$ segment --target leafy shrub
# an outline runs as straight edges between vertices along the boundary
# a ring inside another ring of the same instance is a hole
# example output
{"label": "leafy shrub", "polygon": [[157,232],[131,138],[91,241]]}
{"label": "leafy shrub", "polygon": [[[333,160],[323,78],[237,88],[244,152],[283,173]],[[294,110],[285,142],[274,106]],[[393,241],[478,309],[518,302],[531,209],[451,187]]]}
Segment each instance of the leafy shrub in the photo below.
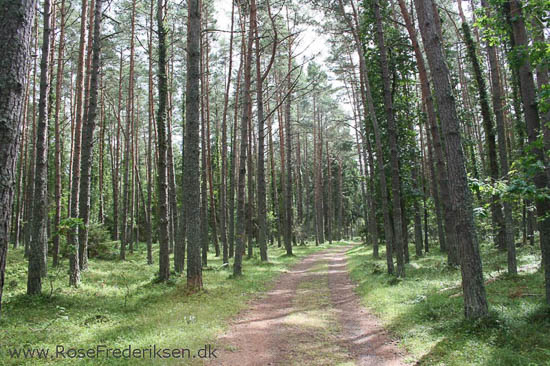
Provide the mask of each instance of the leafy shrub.
{"label": "leafy shrub", "polygon": [[89,258],[112,259],[117,256],[112,252],[117,243],[110,240],[110,233],[104,225],[100,223],[89,223],[88,244],[88,254]]}

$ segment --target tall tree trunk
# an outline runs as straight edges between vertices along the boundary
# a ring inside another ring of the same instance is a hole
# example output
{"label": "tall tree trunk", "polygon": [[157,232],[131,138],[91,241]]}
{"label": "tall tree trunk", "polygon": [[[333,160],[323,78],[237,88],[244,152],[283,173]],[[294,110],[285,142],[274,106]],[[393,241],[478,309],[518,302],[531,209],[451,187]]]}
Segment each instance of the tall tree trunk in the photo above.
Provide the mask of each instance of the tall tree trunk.
{"label": "tall tree trunk", "polygon": [[242,105],[241,129],[239,167],[237,198],[238,202],[236,233],[236,240],[235,255],[233,269],[233,274],[236,276],[242,275],[242,259],[246,236],[246,219],[245,188],[246,164],[248,145],[248,122],[251,117],[251,77],[252,55],[252,47],[254,39],[253,27],[250,23],[249,32],[246,48],[243,44],[245,62],[244,63],[244,80],[242,98],[243,98]]}
{"label": "tall tree trunk", "polygon": [[221,160],[222,170],[220,178],[220,186],[219,190],[220,194],[220,230],[222,245],[222,263],[227,265],[229,256],[227,234],[227,221],[226,217],[227,209],[226,205],[227,189],[227,182],[226,178],[228,173],[227,164],[227,119],[229,100],[229,95],[231,84],[233,59],[233,41],[234,19],[234,13],[235,5],[232,0],[231,21],[231,29],[229,46],[228,75],[225,89],[222,126],[222,147]]}
{"label": "tall tree trunk", "polygon": [[184,181],[185,193],[184,197],[187,243],[187,286],[190,291],[197,291],[203,289],[200,251],[201,236],[200,227],[200,193],[199,170],[199,128],[200,124],[199,113],[200,102],[199,97],[200,66],[201,52],[200,46],[201,14],[199,0],[188,0],[187,52],[186,116],[184,166]]}
{"label": "tall tree trunk", "polygon": [[[253,255],[253,251],[255,235],[254,224],[254,206],[255,196],[253,186],[254,188],[254,168],[253,153],[252,149],[253,141],[252,111],[248,120],[248,135],[247,168],[248,166],[247,175],[247,195],[248,201],[246,206],[247,216],[246,228],[247,235],[248,251],[247,258],[250,259]],[[252,108],[252,96],[251,94],[250,107],[250,111]],[[250,66],[252,69],[252,64]]]}
{"label": "tall tree trunk", "polygon": [[99,158],[98,177],[99,181],[98,194],[99,195],[98,202],[99,207],[98,212],[98,222],[104,225],[105,221],[105,214],[104,207],[105,201],[104,192],[105,166],[104,162],[105,148],[105,98],[103,77],[103,73],[100,74],[99,88],[101,92],[100,98],[99,129],[100,127],[99,138]]}
{"label": "tall tree trunk", "polygon": [[392,185],[392,203],[394,227],[394,242],[396,251],[397,263],[397,277],[405,277],[404,256],[404,246],[402,226],[403,226],[403,214],[401,204],[401,198],[399,172],[399,159],[397,147],[397,134],[396,125],[393,108],[392,95],[388,65],[386,45],[385,44],[381,14],[378,0],[374,0],[374,9],[376,20],[376,26],[377,40],[380,52],[380,65],[382,70],[382,74],[384,94],[384,103],[388,127],[387,129],[389,142]]}
{"label": "tall tree trunk", "polygon": [[[159,95],[158,99],[157,124],[158,156],[157,165],[158,207],[159,243],[159,281],[167,281],[170,276],[169,247],[169,232],[168,234],[169,217],[167,181],[167,169],[166,165],[167,153],[166,130],[166,122],[168,91],[166,71],[167,62],[166,57],[167,50],[166,39],[166,28],[164,24],[164,17],[163,0],[158,0],[157,9],[157,26],[159,47],[158,76],[158,89]],[[190,9],[192,3],[199,2],[196,0],[190,3]],[[195,171],[198,173],[198,166]],[[188,52],[190,45],[188,42]]]}
{"label": "tall tree trunk", "polygon": [[4,1],[0,15],[0,23],[2,27],[0,31],[0,51],[2,55],[0,59],[0,74],[2,78],[0,89],[0,315],[1,313],[1,302],[5,278],[5,271],[9,237],[9,227],[14,194],[13,182],[15,181],[15,160],[18,152],[21,129],[21,113],[23,109],[24,93],[25,89],[23,85],[27,84],[27,71],[29,67],[31,31],[35,8],[35,1],[30,0]]}
{"label": "tall tree trunk", "polygon": [[434,13],[432,0],[415,0],[421,33],[434,84],[443,133],[445,137],[451,198],[453,206],[457,208],[457,215],[456,232],[462,233],[458,238],[461,257],[461,266],[465,313],[467,318],[475,318],[488,316],[488,307],[483,279],[482,266],[474,224],[471,193],[468,186],[464,156],[461,143],[458,118],[454,99],[450,83],[449,71],[446,64],[441,42],[434,18],[440,16]]}
{"label": "tall tree trunk", "polygon": [[285,123],[286,145],[286,172],[285,176],[286,180],[285,191],[285,211],[284,240],[286,252],[287,255],[293,255],[292,250],[293,215],[292,205],[293,207],[292,180],[292,163],[291,159],[292,155],[291,109],[292,91],[291,70],[292,72],[292,36],[289,36],[288,41],[288,69],[286,84],[287,82],[287,94],[288,92],[285,108]]}
{"label": "tall tree trunk", "polygon": [[89,104],[87,108],[86,118],[83,123],[82,136],[81,169],[81,174],[79,196],[79,214],[83,225],[79,231],[79,242],[80,268],[83,270],[87,268],[87,249],[90,213],[90,208],[92,169],[94,138],[94,132],[96,124],[99,82],[101,42],[102,0],[95,0],[95,10],[93,33],[92,61],[90,74],[90,87]]}
{"label": "tall tree trunk", "polygon": [[[260,251],[260,257],[262,261],[268,261],[266,240],[267,232],[267,228],[266,223],[267,219],[266,210],[266,190],[265,167],[265,138],[264,115],[263,92],[263,82],[267,75],[274,61],[277,44],[277,33],[276,26],[273,26],[274,33],[272,58],[266,71],[262,76],[261,67],[261,56],[260,41],[256,13],[254,12],[253,24],[255,35],[256,76],[257,83],[256,90],[257,96],[256,100],[257,104],[258,126],[258,144],[257,177],[258,232],[257,240]],[[271,14],[269,2],[267,2],[268,11],[271,18]],[[256,1],[252,0],[253,6],[256,7]]]}
{"label": "tall tree trunk", "polygon": [[[152,229],[152,210],[153,172],[152,166],[153,162],[152,155],[152,138],[153,132],[154,104],[153,91],[154,87],[153,80],[153,35],[154,13],[154,1],[151,1],[150,6],[148,40],[148,129],[147,152],[147,197],[146,212],[147,246],[147,264],[153,264],[152,247]],[[180,272],[184,269],[175,265],[175,270]]]}
{"label": "tall tree trunk", "polygon": [[278,247],[282,246],[281,245],[281,240],[280,231],[281,231],[279,218],[281,214],[279,208],[279,200],[278,193],[277,176],[274,155],[273,139],[272,130],[272,119],[268,117],[268,135],[269,151],[270,167],[271,181],[272,203],[272,208],[275,219],[276,225],[277,239]]}
{"label": "tall tree trunk", "polygon": [[[76,81],[76,111],[72,153],[72,175],[71,188],[70,217],[75,218],[79,217],[79,200],[80,178],[81,154],[81,137],[83,113],[83,103],[84,73],[85,68],[84,55],[84,50],[86,42],[86,28],[88,4],[87,0],[82,0],[81,23],[80,31],[79,52]],[[70,265],[69,280],[69,285],[77,287],[80,282],[80,262],[78,236],[78,232],[76,226],[69,230],[67,237],[67,242],[71,251],[69,258]]]}
{"label": "tall tree trunk", "polygon": [[[119,71],[118,94],[117,117],[116,138],[114,152],[114,159],[112,168],[114,177],[119,177],[119,172],[120,164],[119,160],[120,152],[120,143],[121,121],[122,88],[123,55],[123,51],[121,48],[120,53]],[[113,211],[113,240],[120,240],[119,229],[119,179],[112,179]],[[122,240],[120,244],[122,245]]]}
{"label": "tall tree trunk", "polygon": [[[206,122],[208,118],[206,115],[207,96],[206,87],[206,74],[205,67],[207,62],[205,59],[205,48],[201,30],[200,48],[201,50],[200,73],[201,77],[200,90],[200,97],[201,133],[200,137],[201,141],[201,151],[200,155],[201,163],[201,176],[200,180],[201,192],[200,217],[201,245],[201,262],[203,267],[207,267],[207,254],[209,250],[209,240],[208,235],[209,231],[208,224],[208,204],[207,181],[207,141],[206,143],[207,135]],[[203,4],[201,1],[201,7]]]}
{"label": "tall tree trunk", "polygon": [[[201,152],[200,156],[201,160],[201,179],[200,186],[201,190],[200,211],[201,251],[201,260],[202,266],[207,267],[207,254],[209,250],[209,239],[208,235],[209,231],[208,226],[208,203],[207,180],[207,161],[206,154],[207,156],[206,139],[206,123],[204,113],[204,92],[203,94],[201,106],[201,113],[203,118],[201,118]],[[202,87],[204,84],[201,84],[201,89]]]}
{"label": "tall tree trunk", "polygon": [[338,158],[338,175],[337,180],[338,184],[337,195],[338,208],[337,209],[337,216],[336,220],[337,224],[337,240],[342,240],[343,218],[343,187],[343,164],[341,158]]}
{"label": "tall tree trunk", "polygon": [[130,208],[130,195],[134,193],[131,189],[130,174],[134,170],[130,168],[132,136],[133,136],[134,112],[134,72],[135,68],[134,64],[135,52],[135,27],[136,1],[132,0],[131,24],[130,25],[131,30],[130,35],[130,53],[128,83],[128,95],[126,113],[126,124],[124,164],[123,191],[123,207],[122,230],[122,238],[120,248],[119,259],[126,260],[126,248],[131,240],[131,227],[128,223],[129,219],[128,215],[132,215]]}
{"label": "tall tree trunk", "polygon": [[[182,204],[180,212],[179,231],[178,238],[174,250],[174,265],[176,273],[183,272],[186,252],[186,242],[187,224],[185,204]],[[186,122],[185,124],[186,116],[186,102],[185,91],[182,97],[183,102],[182,105],[182,158],[181,166],[182,182],[181,188],[182,198],[185,194],[185,187],[184,182],[185,170],[185,140]]]}
{"label": "tall tree trunk", "polygon": [[326,142],[327,172],[327,198],[326,202],[327,220],[327,238],[330,244],[332,244],[332,230],[334,213],[333,210],[333,206],[332,181],[332,169],[331,158],[329,148],[328,139]]}
{"label": "tall tree trunk", "polygon": [[[170,252],[174,251],[177,244],[178,217],[177,196],[176,188],[175,167],[173,150],[172,137],[173,130],[172,127],[172,93],[170,93],[169,103],[170,105],[167,121],[167,166],[168,188],[169,214],[169,232],[171,233],[170,238]],[[172,88],[170,85],[170,91]]]}
{"label": "tall tree trunk", "polygon": [[324,243],[324,239],[322,209],[322,166],[320,160],[320,156],[319,152],[320,148],[319,136],[320,136],[317,113],[317,94],[314,90],[313,99],[313,138],[314,148],[313,157],[314,165],[313,163],[314,177],[314,201],[316,244],[317,245]]}
{"label": "tall tree trunk", "polygon": [[303,190],[302,173],[301,142],[301,137],[299,131],[296,135],[296,169],[297,191],[297,225],[299,229],[300,237],[300,245],[304,245],[304,239],[303,216]]}
{"label": "tall tree trunk", "polygon": [[241,59],[237,76],[237,82],[235,94],[234,113],[232,132],[232,138],[230,158],[230,168],[229,178],[230,178],[228,194],[229,205],[228,209],[229,213],[229,226],[228,230],[229,236],[229,252],[228,257],[231,258],[234,256],[235,239],[235,183],[237,171],[237,150],[238,116],[238,112],[240,91],[242,70],[243,66],[244,52],[241,52]]}
{"label": "tall tree trunk", "polygon": [[[448,174],[438,125],[431,91],[425,63],[420,48],[415,30],[410,17],[403,0],[399,0],[399,4],[414,51],[418,69],[423,103],[425,107],[431,138],[428,135],[428,140],[433,142],[430,146],[430,166],[433,167],[432,149],[434,151],[437,169],[432,169],[438,176],[433,176],[434,182],[434,201],[436,209],[436,219],[438,226],[438,233],[441,251],[448,251],[448,262],[452,265],[458,265],[458,259],[456,239],[456,231],[454,226],[456,215],[450,202]],[[428,125],[426,129],[428,132]]]}
{"label": "tall tree trunk", "polygon": [[48,173],[47,168],[48,146],[48,97],[50,85],[49,64],[50,40],[51,24],[50,20],[51,10],[51,4],[49,0],[45,0],[43,7],[43,36],[41,53],[40,70],[39,112],[38,117],[35,163],[33,206],[33,213],[31,225],[32,230],[28,266],[27,294],[32,295],[41,293],[42,285],[41,278],[46,276],[47,270],[47,262],[44,261],[44,253],[47,253],[48,238],[46,230],[48,217],[48,192],[47,179]]}
{"label": "tall tree trunk", "polygon": [[[210,202],[210,214],[212,234],[212,238],[216,257],[220,257],[220,250],[218,238],[217,212],[216,205],[216,201],[214,195],[214,186],[213,173],[211,145],[210,141],[211,137],[210,126],[211,126],[210,115],[210,57],[210,46],[208,37],[208,33],[205,34],[204,49],[204,67],[205,71],[203,75],[205,88],[205,113],[206,117],[205,121],[206,125],[206,135],[205,139],[206,147],[206,168],[208,187],[208,191],[204,194],[208,194]],[[208,14],[206,14],[204,19],[208,19]],[[209,25],[205,22],[205,29]],[[206,221],[208,224],[208,219]]]}
{"label": "tall tree trunk", "polygon": [[[468,56],[472,64],[477,85],[481,110],[483,125],[485,131],[486,149],[489,161],[489,175],[491,179],[493,185],[499,177],[499,171],[497,158],[496,143],[494,127],[487,93],[485,80],[483,76],[480,64],[476,51],[476,46],[471,35],[470,29],[467,23],[463,21],[462,28],[467,49]],[[506,237],[507,230],[503,215],[502,208],[497,195],[492,195],[491,200],[491,208],[492,218],[495,234],[495,246],[506,251],[507,248]]]}
{"label": "tall tree trunk", "polygon": [[[62,0],[60,11],[61,16],[60,23],[60,29],[58,51],[58,59],[56,81],[56,89],[55,93],[56,97],[54,117],[55,131],[55,203],[56,209],[55,208],[54,228],[57,233],[61,219],[62,176],[61,163],[62,155],[61,150],[62,146],[60,124],[60,115],[62,95],[61,94],[61,89],[63,84],[64,70],[64,64],[65,26],[65,0]],[[59,235],[54,233],[53,240],[53,266],[57,267],[59,263]]]}
{"label": "tall tree trunk", "polygon": [[[548,162],[542,149],[536,146],[539,134],[542,133],[536,97],[536,91],[529,59],[527,51],[528,47],[528,42],[524,19],[522,12],[522,3],[518,0],[511,0],[504,3],[505,12],[512,29],[512,42],[514,50],[521,55],[520,60],[513,65],[518,70],[522,103],[525,117],[528,139],[530,146],[530,153],[547,168]],[[545,270],[545,279],[546,301],[550,305],[550,200],[543,195],[539,195],[535,201],[537,213],[539,220],[540,243],[542,255],[542,263]],[[534,175],[533,179],[536,187],[540,190],[548,189],[548,182],[549,178],[544,169],[538,168]]]}
{"label": "tall tree trunk", "polygon": [[[390,219],[388,189],[385,173],[381,138],[369,81],[363,48],[359,35],[359,24],[357,12],[354,3],[351,3],[353,11],[353,21],[345,12],[342,0],[339,0],[340,8],[345,17],[352,32],[355,44],[355,47],[359,57],[360,84],[361,94],[361,98],[365,116],[368,116],[372,123],[373,131],[375,136],[376,152],[379,159],[377,166],[380,183],[381,196],[384,221],[384,229],[386,244],[386,250],[387,270],[389,274],[394,274],[393,255],[393,241],[394,243],[392,224]],[[367,128],[367,135],[370,135],[370,128]]]}

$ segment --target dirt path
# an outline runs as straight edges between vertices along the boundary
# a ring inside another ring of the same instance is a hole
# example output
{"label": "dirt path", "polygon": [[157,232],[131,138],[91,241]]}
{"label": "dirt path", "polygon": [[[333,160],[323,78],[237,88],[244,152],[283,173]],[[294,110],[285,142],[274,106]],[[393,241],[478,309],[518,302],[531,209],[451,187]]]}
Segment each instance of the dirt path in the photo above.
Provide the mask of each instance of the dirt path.
{"label": "dirt path", "polygon": [[235,320],[228,331],[218,339],[218,359],[210,364],[227,366],[286,365],[318,365],[329,366],[403,365],[403,355],[387,335],[378,321],[361,306],[359,299],[353,291],[353,286],[346,268],[347,261],[345,253],[353,246],[349,245],[330,249],[308,256],[279,278],[269,292],[252,302],[250,307]]}

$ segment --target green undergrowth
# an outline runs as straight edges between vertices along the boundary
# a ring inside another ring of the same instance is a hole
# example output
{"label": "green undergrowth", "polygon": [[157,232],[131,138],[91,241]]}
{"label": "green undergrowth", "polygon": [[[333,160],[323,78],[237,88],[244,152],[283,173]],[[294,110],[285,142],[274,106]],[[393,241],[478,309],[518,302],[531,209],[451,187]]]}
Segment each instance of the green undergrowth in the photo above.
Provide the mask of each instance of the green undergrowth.
{"label": "green undergrowth", "polygon": [[362,299],[364,305],[380,317],[384,325],[398,338],[409,354],[408,360],[419,365],[489,365],[493,366],[504,365],[517,366],[550,365],[550,311],[544,304],[543,272],[540,268],[540,250],[530,247],[518,248],[518,263],[520,271],[516,277],[506,275],[506,254],[488,245],[482,245],[481,249],[490,311],[490,315],[486,320],[466,321],[463,314],[463,299],[460,284],[460,269],[447,267],[445,256],[436,249],[424,257],[414,258],[411,252],[411,263],[406,265],[406,279],[396,279],[385,272],[385,252],[381,253],[379,261],[372,258],[372,247],[356,247],[348,252],[349,264],[352,278],[357,284],[356,290]]}
{"label": "green undergrowth", "polygon": [[[209,254],[208,267],[203,269],[204,291],[189,296],[185,290],[185,275],[177,276],[172,272],[172,279],[167,283],[155,283],[159,264],[147,265],[145,247],[142,243],[134,254],[127,254],[127,261],[91,259],[88,271],[82,272],[82,285],[77,289],[68,287],[67,260],[63,261],[59,270],[49,267],[49,277],[43,281],[43,295],[30,297],[25,294],[27,265],[22,249],[10,250],[7,263],[6,282],[0,327],[0,365],[28,365],[62,363],[67,364],[80,363],[92,365],[145,364],[194,364],[200,362],[178,359],[130,359],[107,357],[74,359],[52,358],[58,345],[65,348],[88,349],[103,345],[107,347],[124,349],[128,347],[146,349],[154,345],[158,348],[188,348],[193,355],[206,344],[215,345],[216,336],[226,328],[229,320],[245,307],[247,301],[256,293],[266,289],[270,281],[304,256],[330,246],[316,246],[312,243],[292,248],[296,256],[288,257],[281,248],[269,247],[269,263],[263,263],[256,257],[244,260],[242,277],[230,278],[232,268],[222,266],[221,259]],[[45,348],[49,350],[48,359],[12,358],[7,350],[14,348]],[[155,245],[155,262],[159,256]]]}

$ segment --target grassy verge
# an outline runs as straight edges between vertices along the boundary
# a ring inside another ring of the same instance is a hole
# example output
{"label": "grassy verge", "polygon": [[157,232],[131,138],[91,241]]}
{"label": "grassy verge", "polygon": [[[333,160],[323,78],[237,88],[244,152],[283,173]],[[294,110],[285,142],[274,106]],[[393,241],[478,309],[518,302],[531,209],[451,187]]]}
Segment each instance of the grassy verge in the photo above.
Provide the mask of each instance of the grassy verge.
{"label": "grassy verge", "polygon": [[411,356],[409,361],[417,361],[421,365],[492,365],[550,365],[550,311],[544,306],[543,287],[543,275],[540,269],[540,250],[530,247],[518,248],[518,263],[521,271],[517,277],[506,276],[506,255],[488,245],[481,245],[487,292],[491,315],[489,319],[473,322],[463,320],[463,300],[460,285],[460,270],[446,267],[445,256],[435,249],[425,257],[414,259],[411,253],[411,263],[406,266],[407,278],[398,281],[385,273],[385,259],[376,260],[372,259],[372,249],[363,246],[355,248],[348,253],[351,276],[358,284],[356,290],[362,299],[364,305],[380,317],[385,326],[398,337]]}
{"label": "grassy verge", "polygon": [[[185,276],[175,277],[170,283],[160,284],[153,282],[159,265],[146,266],[146,254],[143,245],[125,261],[90,260],[89,270],[83,273],[81,286],[77,289],[68,288],[67,261],[63,262],[59,271],[50,268],[50,278],[43,283],[44,295],[30,297],[25,295],[27,263],[21,250],[11,250],[8,257],[6,279],[7,283],[0,326],[0,365],[24,365],[47,364],[61,362],[69,364],[80,362],[91,365],[151,364],[154,360],[122,359],[101,357],[94,359],[50,359],[58,344],[66,348],[94,348],[98,345],[105,345],[110,348],[147,348],[153,345],[164,348],[187,348],[194,352],[209,343],[214,343],[216,337],[227,325],[228,320],[246,306],[246,302],[255,293],[264,290],[270,281],[304,256],[329,246],[324,245],[316,247],[311,243],[307,246],[294,248],[295,257],[287,257],[281,249],[269,248],[270,263],[262,263],[256,258],[244,261],[244,276],[230,280],[231,268],[222,268],[220,258],[209,257],[209,266],[203,271],[205,291],[190,296],[185,294]],[[46,360],[11,358],[7,350],[15,347],[46,348],[51,352]],[[156,360],[157,364],[181,364],[182,360]]]}

